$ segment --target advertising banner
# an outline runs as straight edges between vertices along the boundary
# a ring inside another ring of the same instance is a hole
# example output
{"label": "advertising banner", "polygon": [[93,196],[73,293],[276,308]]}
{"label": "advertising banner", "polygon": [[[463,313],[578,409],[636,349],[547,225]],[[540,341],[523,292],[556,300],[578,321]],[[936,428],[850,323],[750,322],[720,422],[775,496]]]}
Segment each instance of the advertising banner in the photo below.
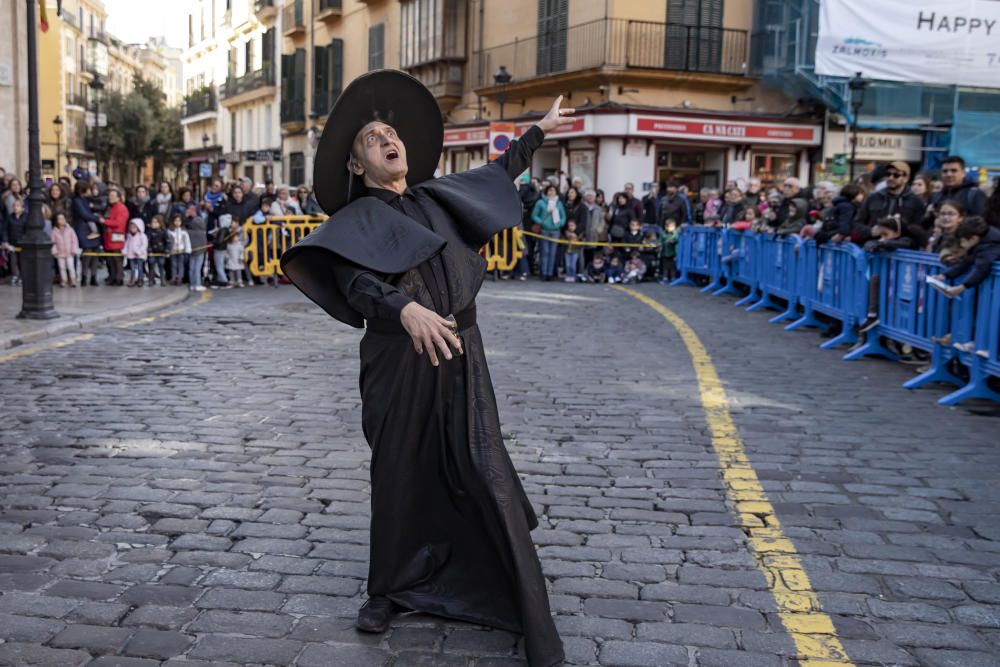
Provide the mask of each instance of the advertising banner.
{"label": "advertising banner", "polygon": [[816,74],[849,77],[860,71],[865,78],[919,83],[1000,88],[1000,2],[987,0],[821,0],[815,70]]}

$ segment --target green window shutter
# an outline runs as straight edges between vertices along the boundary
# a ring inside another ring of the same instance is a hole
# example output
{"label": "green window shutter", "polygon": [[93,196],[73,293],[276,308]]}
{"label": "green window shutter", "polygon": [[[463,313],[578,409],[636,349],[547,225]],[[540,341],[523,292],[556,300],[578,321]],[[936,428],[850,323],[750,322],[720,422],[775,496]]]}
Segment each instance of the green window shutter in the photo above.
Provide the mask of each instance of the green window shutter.
{"label": "green window shutter", "polygon": [[329,112],[328,89],[328,51],[327,47],[320,46],[314,48],[313,79],[313,111],[320,115],[325,115]]}
{"label": "green window shutter", "polygon": [[330,106],[338,98],[343,88],[343,40],[338,38],[332,40],[329,48],[330,52],[330,63],[328,75],[328,82],[330,93]]}

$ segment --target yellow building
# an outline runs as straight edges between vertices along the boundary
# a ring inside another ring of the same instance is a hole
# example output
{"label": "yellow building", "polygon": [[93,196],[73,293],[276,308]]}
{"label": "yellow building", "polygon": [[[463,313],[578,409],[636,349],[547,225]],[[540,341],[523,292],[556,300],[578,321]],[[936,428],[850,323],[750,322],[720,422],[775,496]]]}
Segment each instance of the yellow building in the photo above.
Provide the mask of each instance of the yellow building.
{"label": "yellow building", "polygon": [[516,135],[530,127],[560,93],[578,110],[576,123],[552,135],[536,153],[531,172],[542,177],[560,172],[614,193],[628,180],[637,185],[675,179],[693,188],[714,187],[759,176],[768,182],[790,175],[807,176],[813,154],[822,141],[821,122],[787,117],[796,102],[758,81],[749,71],[753,0],[287,0],[282,11],[282,107],[283,155],[291,183],[311,181],[313,143],[337,94],[352,78],[377,67],[400,68],[420,78],[435,94],[447,122],[441,172],[461,171],[487,161],[490,121],[513,121]]}
{"label": "yellow building", "polygon": [[26,12],[24,4],[15,2],[0,4],[0,33],[8,37],[0,42],[0,167],[22,179],[28,165],[28,108],[27,71],[27,47]]}

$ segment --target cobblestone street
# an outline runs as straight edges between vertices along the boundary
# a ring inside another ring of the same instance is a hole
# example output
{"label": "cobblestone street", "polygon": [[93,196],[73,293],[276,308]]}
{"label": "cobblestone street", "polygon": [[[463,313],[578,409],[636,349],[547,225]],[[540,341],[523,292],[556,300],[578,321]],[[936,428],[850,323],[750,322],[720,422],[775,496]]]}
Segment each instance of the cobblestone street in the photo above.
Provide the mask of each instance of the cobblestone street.
{"label": "cobblestone street", "polygon": [[[94,334],[0,363],[0,664],[122,667],[222,665],[497,667],[522,664],[516,636],[417,614],[400,616],[384,636],[359,635],[352,626],[367,576],[368,450],[360,429],[357,346],[362,333],[336,323],[289,286],[226,291],[171,316],[89,330]],[[534,533],[569,662],[576,664],[712,667],[792,667],[796,648],[778,617],[768,579],[751,556],[745,532],[724,487],[690,357],[678,333],[654,310],[621,291],[598,286],[488,282],[479,298],[479,314],[508,447],[542,523]],[[652,284],[638,288],[682,317],[703,342],[723,385],[748,457],[850,659],[857,666],[988,667],[1000,664],[1000,412],[981,403],[953,410],[936,406],[939,389],[902,390],[913,368],[876,360],[841,362],[841,352],[822,351],[816,333],[785,333],[762,313],[745,314],[727,299]]]}

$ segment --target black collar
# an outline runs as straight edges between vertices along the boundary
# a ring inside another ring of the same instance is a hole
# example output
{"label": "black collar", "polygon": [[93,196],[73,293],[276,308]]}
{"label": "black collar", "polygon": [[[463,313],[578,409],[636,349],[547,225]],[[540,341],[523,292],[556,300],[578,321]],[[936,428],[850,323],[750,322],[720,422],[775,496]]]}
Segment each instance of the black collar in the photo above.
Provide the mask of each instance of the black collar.
{"label": "black collar", "polygon": [[[401,196],[400,194],[388,189],[372,187],[367,187],[367,194],[378,198],[385,203],[389,203],[395,200],[396,198]],[[408,188],[404,193],[404,194],[408,193]]]}

